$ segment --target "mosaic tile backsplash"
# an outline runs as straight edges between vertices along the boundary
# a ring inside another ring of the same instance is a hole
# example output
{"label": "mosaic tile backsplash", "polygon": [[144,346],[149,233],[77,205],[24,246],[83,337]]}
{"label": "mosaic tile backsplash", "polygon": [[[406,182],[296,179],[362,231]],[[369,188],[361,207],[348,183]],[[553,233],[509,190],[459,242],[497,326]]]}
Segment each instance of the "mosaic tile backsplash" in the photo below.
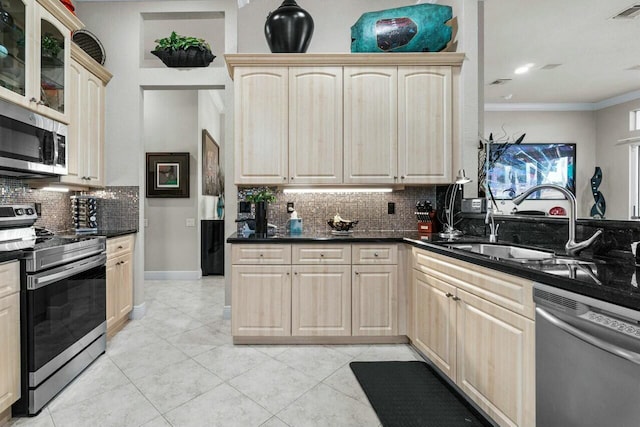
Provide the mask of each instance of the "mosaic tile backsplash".
{"label": "mosaic tile backsplash", "polygon": [[0,204],[41,203],[41,216],[34,225],[57,232],[69,230],[73,227],[71,217],[71,201],[70,196],[76,194],[89,194],[97,197],[98,223],[100,229],[109,230],[138,229],[139,207],[138,202],[140,189],[136,186],[126,187],[107,187],[103,190],[82,193],[74,192],[62,193],[30,189],[26,183],[19,179],[4,177],[0,177]]}
{"label": "mosaic tile backsplash", "polygon": [[[426,186],[424,187],[409,187],[389,193],[308,193],[286,194],[275,188],[269,188],[275,194],[277,201],[268,204],[268,222],[277,226],[279,232],[284,232],[289,215],[287,211],[287,202],[293,202],[299,217],[303,219],[303,232],[308,233],[322,233],[331,231],[326,222],[338,212],[342,218],[359,221],[353,231],[415,231],[417,226],[415,211],[416,202],[428,200],[435,209],[437,205],[436,186]],[[238,191],[238,201],[245,201],[245,196],[258,188],[245,188]],[[395,202],[395,214],[388,214],[388,202]],[[238,214],[239,218],[253,217],[253,210],[251,214]],[[243,226],[239,223],[238,231]]]}

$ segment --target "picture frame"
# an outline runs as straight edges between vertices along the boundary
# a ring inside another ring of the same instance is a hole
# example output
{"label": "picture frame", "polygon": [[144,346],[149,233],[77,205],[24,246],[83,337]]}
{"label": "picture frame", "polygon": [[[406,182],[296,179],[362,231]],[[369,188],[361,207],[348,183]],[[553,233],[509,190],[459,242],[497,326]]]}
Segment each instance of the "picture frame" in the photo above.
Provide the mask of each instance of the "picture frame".
{"label": "picture frame", "polygon": [[146,198],[189,198],[190,193],[189,178],[189,166],[190,154],[186,152],[173,153],[171,152],[150,152],[146,154]]}
{"label": "picture frame", "polygon": [[220,168],[219,163],[219,152],[220,148],[216,141],[206,129],[202,129],[202,195],[217,196],[220,194],[220,189],[216,188],[218,187],[217,177]]}

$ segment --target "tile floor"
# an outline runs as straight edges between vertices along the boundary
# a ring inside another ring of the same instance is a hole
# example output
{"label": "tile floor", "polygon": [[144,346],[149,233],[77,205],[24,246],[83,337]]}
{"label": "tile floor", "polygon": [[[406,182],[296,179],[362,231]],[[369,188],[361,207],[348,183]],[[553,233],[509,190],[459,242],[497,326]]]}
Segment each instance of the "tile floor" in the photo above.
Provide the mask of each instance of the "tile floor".
{"label": "tile floor", "polygon": [[107,351],[47,406],[37,417],[13,419],[9,426],[59,427],[86,426],[105,427],[220,426],[229,427],[338,426],[378,427],[380,423],[348,365],[351,361],[416,360],[421,358],[407,345],[295,346],[233,346],[230,334],[230,321],[222,319],[224,299],[224,283],[221,277],[191,281],[149,281],[145,283],[147,314],[143,320],[132,321],[107,344]]}

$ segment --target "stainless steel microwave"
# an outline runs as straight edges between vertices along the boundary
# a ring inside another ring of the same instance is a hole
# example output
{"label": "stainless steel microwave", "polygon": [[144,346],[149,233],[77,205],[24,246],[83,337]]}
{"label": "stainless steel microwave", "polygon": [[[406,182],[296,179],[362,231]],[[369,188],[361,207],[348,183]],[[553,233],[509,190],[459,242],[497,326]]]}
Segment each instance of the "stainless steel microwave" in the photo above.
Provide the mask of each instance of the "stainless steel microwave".
{"label": "stainless steel microwave", "polygon": [[66,175],[68,171],[67,146],[67,126],[54,120],[33,112],[21,106],[0,100],[0,175],[20,177],[55,176]]}

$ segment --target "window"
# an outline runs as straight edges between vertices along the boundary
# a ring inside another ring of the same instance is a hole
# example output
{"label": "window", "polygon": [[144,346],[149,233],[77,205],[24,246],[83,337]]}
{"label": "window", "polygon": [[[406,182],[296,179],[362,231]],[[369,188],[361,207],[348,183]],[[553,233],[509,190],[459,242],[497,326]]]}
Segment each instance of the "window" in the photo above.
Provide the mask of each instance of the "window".
{"label": "window", "polygon": [[640,109],[636,110],[634,110],[630,112],[630,131],[633,131],[640,130]]}

